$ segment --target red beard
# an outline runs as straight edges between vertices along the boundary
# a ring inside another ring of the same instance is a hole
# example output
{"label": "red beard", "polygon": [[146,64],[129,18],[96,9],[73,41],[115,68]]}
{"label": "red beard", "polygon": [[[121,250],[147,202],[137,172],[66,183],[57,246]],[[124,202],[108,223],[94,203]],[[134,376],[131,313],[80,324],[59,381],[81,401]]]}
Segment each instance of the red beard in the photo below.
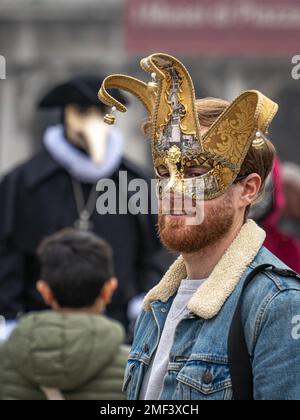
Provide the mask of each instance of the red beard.
{"label": "red beard", "polygon": [[171,219],[166,215],[160,214],[158,219],[159,231],[161,241],[166,247],[172,251],[189,254],[197,252],[213,245],[225,236],[230,230],[234,221],[234,208],[232,202],[231,195],[228,193],[223,195],[223,199],[214,207],[206,209],[203,222],[198,225],[188,225],[185,219]]}

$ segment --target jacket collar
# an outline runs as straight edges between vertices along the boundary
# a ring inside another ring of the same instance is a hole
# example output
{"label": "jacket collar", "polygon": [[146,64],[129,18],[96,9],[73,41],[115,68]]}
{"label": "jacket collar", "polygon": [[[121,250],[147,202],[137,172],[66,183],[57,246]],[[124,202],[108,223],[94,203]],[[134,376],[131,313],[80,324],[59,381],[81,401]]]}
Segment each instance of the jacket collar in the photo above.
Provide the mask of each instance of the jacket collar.
{"label": "jacket collar", "polygon": [[[208,320],[216,316],[235,289],[246,269],[256,256],[263,244],[266,236],[265,232],[252,220],[248,220],[244,225],[238,235],[214,269],[208,279],[197,291],[190,300],[187,308],[201,318]],[[159,284],[150,291],[146,296],[144,300],[144,307],[145,311],[150,311],[152,302],[158,300],[165,302],[173,295],[177,292],[181,282],[187,275],[184,261],[181,255],[170,268]]]}

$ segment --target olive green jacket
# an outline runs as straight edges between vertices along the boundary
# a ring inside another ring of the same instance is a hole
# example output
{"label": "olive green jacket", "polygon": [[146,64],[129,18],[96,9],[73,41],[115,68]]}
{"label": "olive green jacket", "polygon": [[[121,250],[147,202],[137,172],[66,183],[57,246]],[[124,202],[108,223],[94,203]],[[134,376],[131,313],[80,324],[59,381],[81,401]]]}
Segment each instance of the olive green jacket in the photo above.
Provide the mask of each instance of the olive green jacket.
{"label": "olive green jacket", "polygon": [[124,334],[122,327],[116,322],[99,315],[75,314],[60,314],[50,311],[39,313],[33,313],[24,317],[7,342],[0,346],[0,398],[7,400],[41,400],[46,399],[41,389],[43,387],[59,389],[66,400],[114,400],[125,399],[122,389],[123,376],[128,354],[128,349],[122,345]]}

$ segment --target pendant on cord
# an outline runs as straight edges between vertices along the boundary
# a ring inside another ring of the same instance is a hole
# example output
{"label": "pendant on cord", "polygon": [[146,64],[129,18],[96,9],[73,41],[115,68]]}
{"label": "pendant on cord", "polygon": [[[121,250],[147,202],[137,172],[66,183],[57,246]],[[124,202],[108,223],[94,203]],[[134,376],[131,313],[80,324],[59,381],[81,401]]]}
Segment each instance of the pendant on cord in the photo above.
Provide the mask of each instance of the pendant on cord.
{"label": "pendant on cord", "polygon": [[94,226],[94,224],[90,221],[91,215],[87,210],[83,210],[80,214],[80,218],[79,219],[75,221],[74,225],[76,229],[83,231],[89,231],[93,230]]}

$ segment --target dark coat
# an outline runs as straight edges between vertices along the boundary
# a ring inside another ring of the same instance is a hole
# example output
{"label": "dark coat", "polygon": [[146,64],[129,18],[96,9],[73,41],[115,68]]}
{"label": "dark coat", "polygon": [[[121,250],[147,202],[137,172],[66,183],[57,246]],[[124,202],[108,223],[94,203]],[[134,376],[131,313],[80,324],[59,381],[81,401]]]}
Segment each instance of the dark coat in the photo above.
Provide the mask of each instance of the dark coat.
{"label": "dark coat", "polygon": [[[70,176],[49,154],[46,150],[43,150],[29,161],[18,167],[2,179],[0,188],[0,314],[9,319],[15,318],[20,314],[33,310],[41,310],[45,307],[35,287],[39,274],[39,266],[35,253],[38,245],[42,239],[63,228],[72,226],[78,217]],[[146,292],[158,282],[165,268],[161,261],[161,248],[156,232],[156,216],[148,215],[98,215],[95,210],[92,220],[95,232],[111,244],[114,251],[116,274],[119,280],[119,287],[108,310],[109,315],[127,325],[126,312],[128,301],[137,294]],[[127,171],[129,181],[134,178],[145,178],[141,171],[130,162],[124,159],[119,169],[112,177],[118,186],[119,170]],[[83,187],[86,199],[93,186],[85,184]]]}

